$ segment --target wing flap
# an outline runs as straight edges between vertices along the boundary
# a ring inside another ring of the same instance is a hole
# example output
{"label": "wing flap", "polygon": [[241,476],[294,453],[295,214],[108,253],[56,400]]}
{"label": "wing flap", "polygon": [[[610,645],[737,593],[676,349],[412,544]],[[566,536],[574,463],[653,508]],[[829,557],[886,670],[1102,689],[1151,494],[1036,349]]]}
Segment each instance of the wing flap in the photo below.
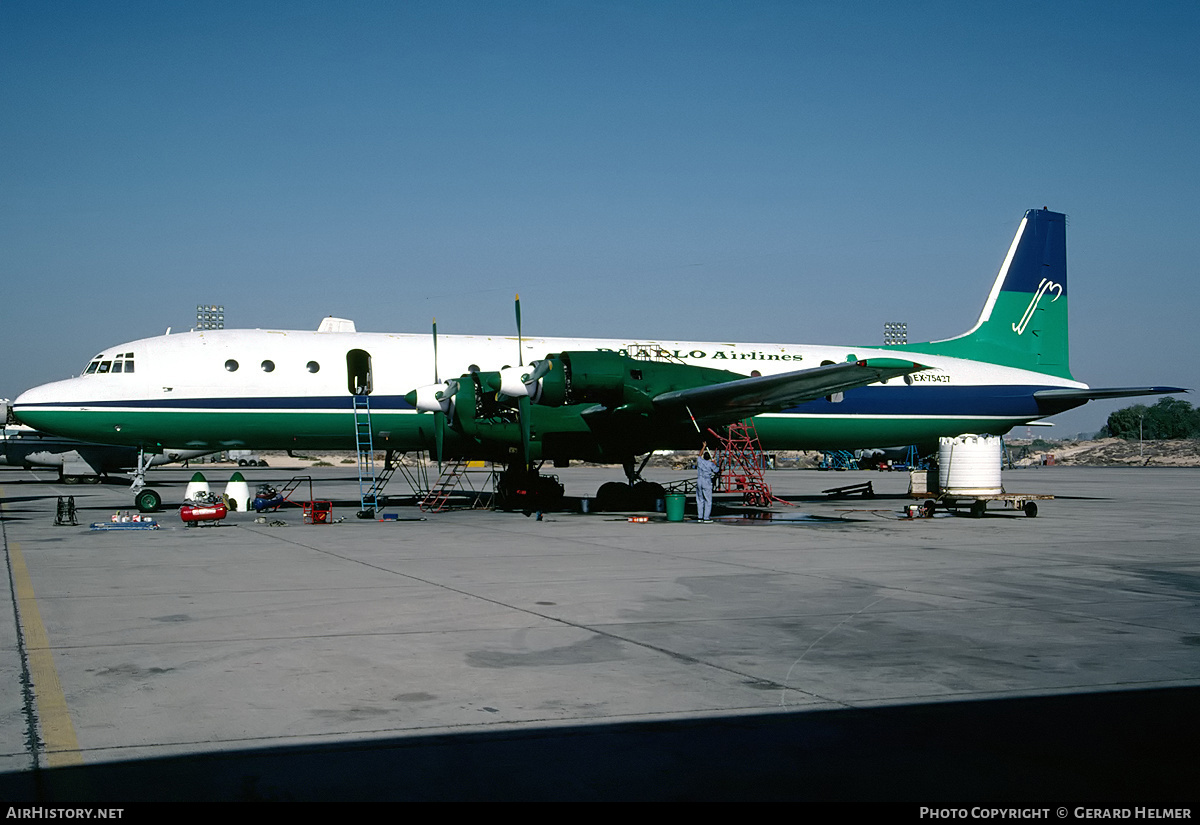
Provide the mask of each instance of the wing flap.
{"label": "wing flap", "polygon": [[700,417],[718,417],[729,420],[775,411],[833,394],[925,370],[927,366],[907,360],[890,358],[874,358],[866,360],[851,361],[774,375],[752,377],[663,393],[652,399],[656,408],[686,407]]}

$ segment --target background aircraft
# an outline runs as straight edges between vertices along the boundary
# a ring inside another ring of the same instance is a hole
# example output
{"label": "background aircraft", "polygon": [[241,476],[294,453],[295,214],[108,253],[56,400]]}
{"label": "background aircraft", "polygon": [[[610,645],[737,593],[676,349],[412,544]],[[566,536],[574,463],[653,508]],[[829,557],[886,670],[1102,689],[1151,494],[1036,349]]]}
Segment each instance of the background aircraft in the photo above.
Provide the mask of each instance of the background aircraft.
{"label": "background aircraft", "polygon": [[[139,452],[137,447],[91,443],[45,433],[8,420],[9,403],[5,400],[2,405],[5,423],[0,438],[0,464],[13,466],[57,468],[61,480],[69,482],[79,480],[96,481],[113,473],[137,468]],[[184,450],[167,449],[150,457],[148,466],[157,466],[198,457],[214,451],[206,450]]]}

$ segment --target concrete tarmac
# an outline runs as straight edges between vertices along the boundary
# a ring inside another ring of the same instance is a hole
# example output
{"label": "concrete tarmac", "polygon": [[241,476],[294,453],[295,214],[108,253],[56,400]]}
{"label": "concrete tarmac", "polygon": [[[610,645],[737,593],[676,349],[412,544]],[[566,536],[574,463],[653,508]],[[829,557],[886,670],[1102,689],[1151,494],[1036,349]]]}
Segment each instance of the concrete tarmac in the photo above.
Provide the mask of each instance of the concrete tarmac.
{"label": "concrete tarmac", "polygon": [[[255,514],[234,513],[217,527],[184,528],[177,511],[190,470],[166,469],[149,474],[166,501],[157,532],[93,532],[86,527],[132,505],[125,485],[58,485],[50,474],[0,470],[0,506],[10,585],[0,619],[0,797],[45,803],[234,799],[817,799],[942,804],[1127,802],[1160,807],[1196,802],[1200,635],[1200,470],[1055,468],[1005,472],[1009,492],[1053,494],[1034,519],[998,508],[976,518],[903,519],[907,474],[776,471],[768,479],[793,506],[775,506],[772,520],[751,519],[718,495],[715,524],[670,523],[660,514],[641,525],[614,514],[568,512],[531,516],[468,509],[433,515],[397,506],[398,523],[356,520],[357,481],[345,467],[312,470],[316,498],[333,500],[336,524],[306,525],[294,508],[255,523]],[[570,497],[590,495],[617,470],[574,468],[558,471]],[[821,489],[868,480],[880,495],[829,500]],[[57,497],[74,495],[81,526],[54,526]],[[283,483],[292,471],[243,468],[249,482]],[[219,492],[234,468],[201,468]],[[650,470],[653,481],[688,475]]]}

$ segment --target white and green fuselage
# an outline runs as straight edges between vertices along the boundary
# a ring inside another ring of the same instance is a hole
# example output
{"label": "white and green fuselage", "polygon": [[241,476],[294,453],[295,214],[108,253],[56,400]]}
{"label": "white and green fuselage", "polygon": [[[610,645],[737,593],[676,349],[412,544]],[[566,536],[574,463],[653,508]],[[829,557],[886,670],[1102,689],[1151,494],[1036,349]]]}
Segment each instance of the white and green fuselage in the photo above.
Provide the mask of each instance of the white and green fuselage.
{"label": "white and green fuselage", "polygon": [[[1017,425],[1084,403],[1087,386],[1072,379],[1068,366],[1065,221],[1060,213],[1032,209],[1022,222],[976,326],[966,334],[946,341],[874,348],[788,344],[526,338],[518,345],[517,337],[439,336],[436,367],[442,375],[460,376],[473,367],[485,372],[567,351],[610,350],[652,364],[664,361],[725,370],[743,376],[799,371],[848,360],[905,356],[929,368],[903,379],[865,386],[754,418],[765,449],[828,449],[914,444],[968,432],[1002,434]],[[434,380],[435,356],[431,335],[342,332],[333,323],[318,331],[233,330],[199,331],[144,339],[114,347],[94,357],[82,376],[30,389],[13,404],[19,419],[36,428],[79,439],[159,449],[163,443],[199,449],[355,449],[354,394],[367,380],[375,447],[401,451],[433,449],[434,412],[420,412],[404,396]],[[543,410],[534,418],[533,459],[605,458],[615,451],[692,447],[697,440],[694,426],[651,427],[652,434],[614,447],[611,435],[590,447],[585,416]],[[494,457],[500,451],[447,431],[447,452]],[[1047,390],[1073,390],[1076,395],[1049,402],[1034,395]]]}
{"label": "white and green fuselage", "polygon": [[[210,449],[354,449],[354,420],[346,354],[368,352],[371,376],[370,413],[377,443],[402,451],[432,447],[432,414],[417,412],[403,396],[432,380],[433,351],[430,336],[359,333],[233,330],[183,333],[121,344],[120,353],[133,353],[134,373],[95,373],[41,387],[18,398],[19,416],[36,428],[81,438],[156,448],[163,443]],[[1075,382],[1028,371],[952,357],[923,357],[932,369],[912,376],[912,385],[898,380],[849,391],[755,419],[766,449],[808,449],[917,443],[942,435],[969,432],[1001,433],[1042,415],[1032,397],[1033,389],[1082,386]],[[659,342],[651,346],[693,365],[714,367],[748,375],[757,370],[765,375],[847,360],[893,354],[880,349],[768,344],[718,344],[706,342]],[[517,362],[517,339],[500,337],[439,336],[439,368],[457,376],[474,363],[486,373]],[[525,363],[562,351],[608,349],[637,357],[648,346],[608,340],[572,339],[525,339]],[[661,444],[661,448],[693,446],[694,434],[682,431],[679,444]]]}

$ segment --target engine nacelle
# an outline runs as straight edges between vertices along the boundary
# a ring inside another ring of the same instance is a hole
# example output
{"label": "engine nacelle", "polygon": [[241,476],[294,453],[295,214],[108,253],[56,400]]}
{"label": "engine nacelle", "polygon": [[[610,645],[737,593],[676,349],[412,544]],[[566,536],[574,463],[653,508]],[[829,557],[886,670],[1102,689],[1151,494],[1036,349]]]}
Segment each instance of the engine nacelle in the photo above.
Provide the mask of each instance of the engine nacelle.
{"label": "engine nacelle", "polygon": [[600,351],[579,351],[561,354],[569,403],[598,403],[613,405],[623,399],[626,380],[628,359],[616,353]]}

